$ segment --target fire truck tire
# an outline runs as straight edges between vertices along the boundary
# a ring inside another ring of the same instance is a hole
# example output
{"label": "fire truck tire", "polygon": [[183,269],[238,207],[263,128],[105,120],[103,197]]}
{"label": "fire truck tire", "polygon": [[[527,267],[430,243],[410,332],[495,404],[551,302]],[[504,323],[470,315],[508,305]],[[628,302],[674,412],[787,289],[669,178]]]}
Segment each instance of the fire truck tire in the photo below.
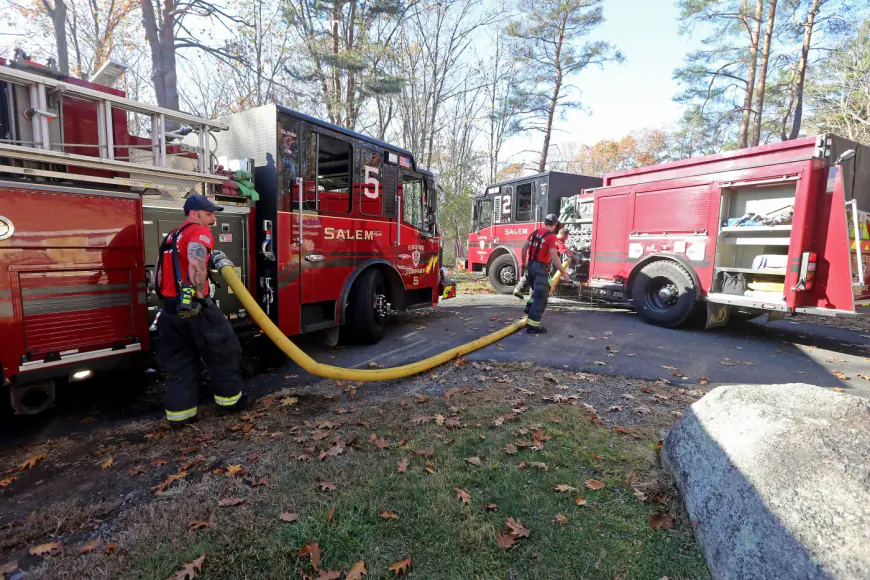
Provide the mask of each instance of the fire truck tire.
{"label": "fire truck tire", "polygon": [[354,283],[349,296],[347,323],[354,337],[360,342],[367,344],[373,344],[379,342],[383,337],[386,328],[387,314],[379,307],[379,303],[385,303],[387,296],[387,288],[382,274],[377,270],[373,268],[360,275]]}
{"label": "fire truck tire", "polygon": [[632,286],[632,300],[636,310],[646,321],[652,324],[670,328],[682,326],[688,322],[696,307],[696,292],[695,283],[689,271],[684,267],[676,262],[668,260],[660,260],[644,266],[637,275]]}
{"label": "fire truck tire", "polygon": [[502,254],[493,261],[488,270],[489,279],[493,287],[498,293],[505,294],[511,294],[518,280],[517,273],[517,269],[513,259],[509,254]]}

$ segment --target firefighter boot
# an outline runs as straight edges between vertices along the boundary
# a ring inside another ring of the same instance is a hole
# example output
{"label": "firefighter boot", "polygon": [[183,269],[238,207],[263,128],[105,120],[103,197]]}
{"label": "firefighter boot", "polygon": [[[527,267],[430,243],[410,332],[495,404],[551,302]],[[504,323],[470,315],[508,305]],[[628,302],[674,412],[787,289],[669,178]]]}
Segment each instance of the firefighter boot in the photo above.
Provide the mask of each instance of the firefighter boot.
{"label": "firefighter boot", "polygon": [[515,287],[513,291],[513,295],[517,298],[521,300],[525,298],[525,297],[523,293],[519,287]]}
{"label": "firefighter boot", "polygon": [[527,326],[526,329],[527,334],[540,334],[547,333],[547,329],[545,327],[541,326]]}
{"label": "firefighter boot", "polygon": [[235,403],[231,405],[218,407],[218,413],[221,415],[225,415],[238,412],[244,410],[249,406],[250,402],[250,397],[248,393],[243,393],[240,399]]}

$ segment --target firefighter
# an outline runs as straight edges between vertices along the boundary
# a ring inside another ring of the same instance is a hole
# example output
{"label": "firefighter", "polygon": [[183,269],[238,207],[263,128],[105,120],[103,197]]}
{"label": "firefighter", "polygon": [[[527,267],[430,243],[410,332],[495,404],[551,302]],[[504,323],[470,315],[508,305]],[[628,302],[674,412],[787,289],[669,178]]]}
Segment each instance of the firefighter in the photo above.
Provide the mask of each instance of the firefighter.
{"label": "firefighter", "polygon": [[172,427],[182,427],[196,420],[201,359],[211,371],[215,401],[223,411],[234,411],[246,407],[248,397],[243,393],[240,369],[240,344],[230,324],[211,297],[208,272],[210,265],[225,257],[221,251],[213,251],[214,239],[210,229],[215,223],[215,213],[224,210],[202,195],[192,195],[184,204],[185,222],[167,235],[160,246],[156,285],[162,304],[158,328],[157,363],[169,376],[164,397],[166,416]]}
{"label": "firefighter", "polygon": [[[560,224],[558,224],[555,231],[557,235],[555,247],[558,253],[566,256],[575,264],[579,263],[580,259],[577,253],[566,246],[565,242],[568,237],[568,231]],[[519,299],[525,299],[525,292],[529,282],[529,276],[526,270],[513,291],[513,295]],[[522,267],[525,271],[525,266]]]}
{"label": "firefighter", "polygon": [[522,249],[523,269],[527,272],[532,294],[525,309],[527,315],[527,333],[532,334],[546,333],[546,329],[540,325],[541,318],[546,307],[549,295],[549,286],[548,267],[551,262],[567,279],[568,273],[560,262],[556,247],[556,231],[559,227],[558,219],[555,214],[548,214],[544,221],[544,227],[537,230],[531,234]]}

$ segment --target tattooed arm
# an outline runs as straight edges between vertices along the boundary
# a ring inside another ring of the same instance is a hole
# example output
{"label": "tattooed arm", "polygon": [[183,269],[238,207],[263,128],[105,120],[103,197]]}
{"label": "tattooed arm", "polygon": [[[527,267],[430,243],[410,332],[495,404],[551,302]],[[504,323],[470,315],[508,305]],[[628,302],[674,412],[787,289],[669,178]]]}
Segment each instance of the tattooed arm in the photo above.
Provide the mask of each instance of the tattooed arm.
{"label": "tattooed arm", "polygon": [[208,250],[203,244],[196,242],[190,242],[188,245],[187,254],[189,265],[188,275],[191,283],[196,288],[196,298],[207,298],[208,262]]}

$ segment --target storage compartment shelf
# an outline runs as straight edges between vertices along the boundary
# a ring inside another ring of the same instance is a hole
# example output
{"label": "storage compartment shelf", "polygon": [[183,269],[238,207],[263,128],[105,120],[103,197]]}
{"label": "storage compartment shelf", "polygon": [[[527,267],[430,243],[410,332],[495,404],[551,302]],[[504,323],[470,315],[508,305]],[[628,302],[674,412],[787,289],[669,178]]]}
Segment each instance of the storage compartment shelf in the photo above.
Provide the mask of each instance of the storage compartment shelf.
{"label": "storage compartment shelf", "polygon": [[755,237],[751,238],[747,237],[727,237],[722,240],[722,243],[729,245],[743,245],[766,246],[776,246],[774,245],[788,246],[790,242],[790,237]]}
{"label": "storage compartment shelf", "polygon": [[784,276],[786,275],[786,268],[774,268],[758,269],[734,267],[717,267],[716,270],[720,271],[740,273],[746,273],[763,275]]}
{"label": "storage compartment shelf", "polygon": [[775,226],[736,226],[722,227],[720,232],[724,234],[729,233],[748,233],[755,232],[753,233],[766,232],[779,232],[790,231],[793,227],[790,225],[779,225]]}

